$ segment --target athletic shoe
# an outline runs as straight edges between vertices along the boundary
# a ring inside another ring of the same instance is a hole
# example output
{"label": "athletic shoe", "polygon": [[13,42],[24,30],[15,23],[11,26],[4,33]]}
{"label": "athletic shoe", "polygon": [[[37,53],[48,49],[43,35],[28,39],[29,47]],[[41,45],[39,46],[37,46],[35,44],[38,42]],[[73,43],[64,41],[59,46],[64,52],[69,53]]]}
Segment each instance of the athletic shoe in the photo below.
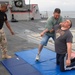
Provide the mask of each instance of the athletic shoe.
{"label": "athletic shoe", "polygon": [[39,61],[40,59],[40,55],[36,55],[36,61]]}

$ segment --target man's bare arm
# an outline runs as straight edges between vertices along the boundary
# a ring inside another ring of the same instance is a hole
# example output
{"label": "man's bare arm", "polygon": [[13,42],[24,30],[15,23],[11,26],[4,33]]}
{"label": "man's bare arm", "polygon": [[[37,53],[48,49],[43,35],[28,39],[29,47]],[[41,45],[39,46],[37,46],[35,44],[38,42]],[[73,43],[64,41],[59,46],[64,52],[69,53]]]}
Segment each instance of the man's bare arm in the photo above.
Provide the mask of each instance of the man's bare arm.
{"label": "man's bare arm", "polygon": [[72,48],[72,43],[68,42],[70,43],[67,43],[67,51],[68,57],[66,61],[66,64],[68,67],[71,63],[70,58],[71,60],[71,56]]}
{"label": "man's bare arm", "polygon": [[5,23],[7,27],[10,31],[13,36],[14,34],[14,32],[12,30],[8,21],[5,21]]}
{"label": "man's bare arm", "polygon": [[50,30],[46,29],[42,32],[41,33],[40,35],[42,36],[47,32]]}

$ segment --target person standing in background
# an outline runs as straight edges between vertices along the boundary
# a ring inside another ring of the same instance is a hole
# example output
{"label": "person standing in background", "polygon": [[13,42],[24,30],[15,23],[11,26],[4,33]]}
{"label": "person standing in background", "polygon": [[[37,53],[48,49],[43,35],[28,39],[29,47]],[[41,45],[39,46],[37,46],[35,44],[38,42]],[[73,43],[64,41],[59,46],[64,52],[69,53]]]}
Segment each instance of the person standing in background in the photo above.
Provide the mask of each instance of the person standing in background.
{"label": "person standing in background", "polygon": [[14,33],[11,28],[7,18],[7,16],[5,12],[7,11],[7,5],[5,4],[1,4],[0,11],[0,46],[2,53],[2,58],[5,59],[10,58],[12,57],[8,55],[7,52],[7,40],[5,34],[3,30],[3,27],[4,23],[5,23],[7,27],[10,31],[13,36],[14,34]]}

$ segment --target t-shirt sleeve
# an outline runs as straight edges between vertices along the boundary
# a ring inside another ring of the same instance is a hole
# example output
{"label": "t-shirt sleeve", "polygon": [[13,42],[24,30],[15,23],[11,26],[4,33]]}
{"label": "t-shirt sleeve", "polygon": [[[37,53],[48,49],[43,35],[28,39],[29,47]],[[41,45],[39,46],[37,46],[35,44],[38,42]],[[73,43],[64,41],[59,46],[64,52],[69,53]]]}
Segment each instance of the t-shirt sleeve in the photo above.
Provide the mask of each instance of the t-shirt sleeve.
{"label": "t-shirt sleeve", "polygon": [[51,30],[53,28],[52,19],[50,17],[47,21],[47,23],[45,27],[46,28],[49,30]]}
{"label": "t-shirt sleeve", "polygon": [[63,22],[63,17],[60,17],[60,23]]}
{"label": "t-shirt sleeve", "polygon": [[5,13],[4,17],[4,21],[8,20],[7,19],[7,15]]}
{"label": "t-shirt sleeve", "polygon": [[67,43],[70,42],[72,43],[73,41],[73,36],[71,32],[68,32],[66,40]]}

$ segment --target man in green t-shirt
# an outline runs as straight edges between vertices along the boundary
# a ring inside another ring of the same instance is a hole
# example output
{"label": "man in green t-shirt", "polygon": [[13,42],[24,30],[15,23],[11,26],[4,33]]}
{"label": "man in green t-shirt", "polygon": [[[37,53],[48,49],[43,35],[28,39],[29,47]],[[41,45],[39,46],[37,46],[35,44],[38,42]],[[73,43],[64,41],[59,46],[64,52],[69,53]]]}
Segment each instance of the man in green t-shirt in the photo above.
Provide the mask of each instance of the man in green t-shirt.
{"label": "man in green t-shirt", "polygon": [[[52,37],[54,41],[54,32],[52,30],[54,26],[55,25],[60,24],[58,23],[62,22],[62,17],[60,16],[61,10],[58,8],[56,8],[53,13],[53,16],[51,17],[47,20],[47,25],[46,23],[45,29],[40,35],[42,36],[42,40],[39,46],[38,50],[38,54],[36,56],[36,60],[37,62],[40,58],[40,53],[42,50],[43,46],[46,46],[48,41],[50,37]],[[49,33],[49,31],[50,31],[50,32]]]}

